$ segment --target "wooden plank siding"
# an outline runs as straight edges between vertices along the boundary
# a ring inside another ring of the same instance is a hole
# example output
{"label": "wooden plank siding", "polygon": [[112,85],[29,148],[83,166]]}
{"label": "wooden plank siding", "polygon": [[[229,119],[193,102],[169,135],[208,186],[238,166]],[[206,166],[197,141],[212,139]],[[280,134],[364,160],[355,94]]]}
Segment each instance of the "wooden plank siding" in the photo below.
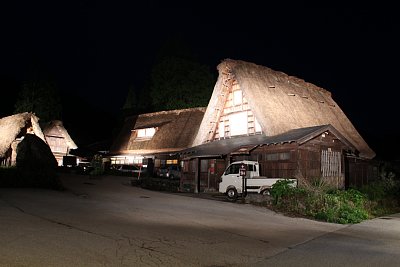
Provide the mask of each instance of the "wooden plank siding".
{"label": "wooden plank siding", "polygon": [[[328,131],[314,137],[299,144],[298,142],[291,142],[275,144],[264,144],[247,146],[243,146],[227,154],[225,159],[201,159],[197,170],[193,160],[185,160],[184,177],[181,184],[182,188],[198,188],[202,192],[208,190],[218,190],[218,185],[220,177],[228,164],[233,161],[248,160],[258,161],[260,168],[260,175],[272,178],[297,178],[299,185],[317,182],[327,184],[339,189],[343,189],[352,186],[362,186],[377,177],[377,173],[371,164],[370,160],[362,160],[358,158],[348,158],[348,152],[350,148],[333,134]],[[218,170],[211,174],[210,169],[215,162],[218,162]],[[195,180],[195,174],[198,172],[199,181]]]}
{"label": "wooden plank siding", "polygon": [[251,152],[252,156],[249,160],[257,160],[260,165],[260,175],[270,177],[274,177],[285,178],[294,177],[296,173],[297,169],[297,149],[298,145],[294,143],[293,144],[271,145],[267,145],[261,146],[255,149]]}
{"label": "wooden plank siding", "polygon": [[300,180],[304,179],[309,182],[319,179],[323,179],[327,183],[331,184],[338,188],[345,188],[344,158],[344,151],[348,148],[331,133],[327,132],[310,140],[300,145],[296,142],[272,145],[266,145],[260,146],[253,150],[249,156],[240,156],[234,157],[234,160],[240,160],[245,159],[258,161],[260,165],[260,175],[269,177],[280,178],[296,178]]}
{"label": "wooden plank siding", "polygon": [[320,171],[321,167],[320,158],[320,152],[315,149],[303,149],[303,148],[298,150],[298,174],[301,174],[302,177],[306,177],[309,179],[314,179],[320,177]]}
{"label": "wooden plank siding", "polygon": [[370,183],[378,178],[378,163],[374,161],[368,160],[363,160],[358,158],[352,157],[346,157],[345,162],[346,184],[346,188],[359,188]]}

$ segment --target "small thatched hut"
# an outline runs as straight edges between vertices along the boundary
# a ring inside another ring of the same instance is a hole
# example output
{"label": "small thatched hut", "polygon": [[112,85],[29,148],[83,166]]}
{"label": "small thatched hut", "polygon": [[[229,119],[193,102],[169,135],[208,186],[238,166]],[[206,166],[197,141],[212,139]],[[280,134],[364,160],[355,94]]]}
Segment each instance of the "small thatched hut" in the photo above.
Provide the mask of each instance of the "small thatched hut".
{"label": "small thatched hut", "polygon": [[192,146],[195,137],[198,132],[200,123],[203,118],[205,110],[204,107],[186,109],[165,111],[144,114],[128,117],[125,122],[119,135],[115,140],[110,149],[111,161],[111,165],[126,164],[141,164],[146,165],[150,158],[153,162],[155,168],[168,164],[178,164],[177,152]]}
{"label": "small thatched hut", "polygon": [[63,165],[63,156],[69,156],[70,149],[77,149],[77,146],[68,133],[63,124],[61,120],[54,120],[42,125],[43,132],[46,140],[53,154],[57,161],[59,166]]}
{"label": "small thatched hut", "polygon": [[41,129],[38,122],[39,118],[32,113],[26,112],[13,115],[0,119],[0,165],[7,166],[12,166],[16,164],[17,148],[18,144],[23,140],[24,136],[28,134],[33,134],[39,137],[45,142],[45,138]]}

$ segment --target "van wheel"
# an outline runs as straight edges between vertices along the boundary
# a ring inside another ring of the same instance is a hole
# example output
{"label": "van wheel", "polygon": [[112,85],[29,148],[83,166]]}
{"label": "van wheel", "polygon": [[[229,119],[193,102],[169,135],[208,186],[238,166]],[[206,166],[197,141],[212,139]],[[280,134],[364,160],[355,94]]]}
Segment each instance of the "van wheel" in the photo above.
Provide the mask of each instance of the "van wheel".
{"label": "van wheel", "polygon": [[229,200],[231,201],[235,201],[237,199],[238,195],[236,188],[229,188],[226,193]]}
{"label": "van wheel", "polygon": [[271,194],[270,189],[266,189],[262,191],[261,190],[261,194],[264,196],[270,196]]}

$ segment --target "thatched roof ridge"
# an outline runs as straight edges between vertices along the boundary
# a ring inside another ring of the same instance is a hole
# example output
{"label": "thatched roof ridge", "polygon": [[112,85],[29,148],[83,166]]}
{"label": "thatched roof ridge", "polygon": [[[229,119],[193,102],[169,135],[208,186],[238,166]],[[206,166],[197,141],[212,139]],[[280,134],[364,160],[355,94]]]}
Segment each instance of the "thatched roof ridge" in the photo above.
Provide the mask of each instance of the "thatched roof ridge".
{"label": "thatched roof ridge", "polygon": [[[111,154],[144,154],[165,153],[179,151],[191,146],[195,136],[198,130],[206,109],[205,107],[200,107],[196,108],[192,108],[176,110],[164,111],[142,114],[135,116],[128,117],[125,122],[119,135],[116,139],[110,150]],[[133,130],[148,128],[156,127],[158,129],[152,138],[148,140],[137,140]]]}
{"label": "thatched roof ridge", "polygon": [[223,78],[227,73],[233,77],[238,83],[248,101],[250,106],[261,126],[265,135],[270,136],[278,135],[286,132],[292,129],[331,124],[336,129],[357,148],[361,157],[372,158],[375,156],[375,152],[370,148],[338,105],[332,98],[331,93],[324,89],[298,78],[260,65],[239,60],[226,59],[218,65],[219,76],[211,99],[199,132],[194,145],[203,144],[207,139],[207,134],[206,130],[214,118],[213,113],[219,108],[216,100],[218,95],[223,94],[224,90],[222,83]]}
{"label": "thatched roof ridge", "polygon": [[40,127],[38,122],[39,118],[32,113],[27,112],[16,114],[9,116],[0,119],[0,157],[4,157],[5,154],[10,147],[11,143],[14,141],[25,127],[32,126],[33,130],[33,133],[39,137],[45,142],[45,139],[42,131]]}
{"label": "thatched roof ridge", "polygon": [[197,111],[203,112],[204,113],[206,109],[205,107],[198,107],[196,108],[179,109],[175,110],[161,111],[150,113],[140,114],[139,117],[140,119],[137,120],[135,125],[133,129],[140,129],[152,127],[158,127],[165,124],[169,123],[176,119],[176,117],[180,115],[181,114],[187,113],[191,113]]}
{"label": "thatched roof ridge", "polygon": [[219,72],[224,72],[227,68],[231,70],[235,74],[240,73],[240,78],[260,79],[265,82],[271,85],[277,83],[281,83],[285,84],[288,83],[303,90],[304,87],[311,90],[315,90],[323,94],[331,96],[331,92],[323,88],[317,86],[302,79],[295,76],[291,76],[283,72],[274,70],[270,68],[252,63],[239,60],[226,59],[220,63],[217,67]]}
{"label": "thatched roof ridge", "polygon": [[57,135],[61,135],[65,140],[67,143],[69,148],[71,149],[75,149],[79,148],[77,146],[70,136],[68,132],[65,128],[62,121],[58,120],[53,120],[43,125],[43,131],[44,135],[51,135],[55,132],[52,131],[56,131],[57,133]]}
{"label": "thatched roof ridge", "polygon": [[193,108],[180,109],[170,110],[160,111],[149,113],[140,114],[139,116],[142,117],[153,117],[161,115],[171,114],[175,114],[179,115],[181,113],[188,112],[192,112],[197,110],[200,111],[204,112],[206,108],[207,107],[197,107]]}

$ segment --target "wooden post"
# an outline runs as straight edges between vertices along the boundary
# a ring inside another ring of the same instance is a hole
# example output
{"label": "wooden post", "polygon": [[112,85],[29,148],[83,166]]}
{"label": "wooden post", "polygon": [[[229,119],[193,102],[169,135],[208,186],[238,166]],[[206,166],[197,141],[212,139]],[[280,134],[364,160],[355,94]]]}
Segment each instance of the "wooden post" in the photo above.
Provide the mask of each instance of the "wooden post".
{"label": "wooden post", "polygon": [[194,193],[199,193],[200,189],[200,173],[199,162],[200,162],[199,158],[195,158],[195,167],[196,165],[195,174],[195,182]]}

